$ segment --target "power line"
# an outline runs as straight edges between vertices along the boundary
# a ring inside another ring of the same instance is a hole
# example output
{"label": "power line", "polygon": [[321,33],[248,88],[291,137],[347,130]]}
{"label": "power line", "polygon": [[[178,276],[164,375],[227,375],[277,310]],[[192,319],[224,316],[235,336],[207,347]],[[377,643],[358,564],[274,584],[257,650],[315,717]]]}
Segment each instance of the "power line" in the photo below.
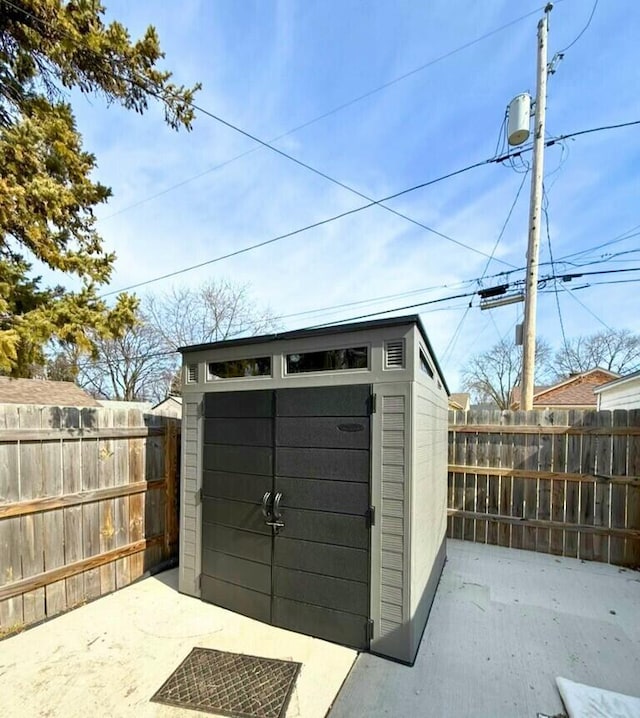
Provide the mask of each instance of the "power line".
{"label": "power line", "polygon": [[464,293],[413,304],[403,306],[348,318],[332,322],[315,325],[307,328],[312,329],[321,328],[335,324],[342,324],[356,321],[384,314],[407,310],[452,300],[469,297],[476,294],[475,290],[474,292]]}
{"label": "power line", "polygon": [[[109,291],[101,295],[102,298],[141,287],[210,265],[274,243],[357,213],[382,202],[388,201],[453,177],[494,161],[490,159],[478,162],[434,179],[411,187],[383,198],[375,202],[371,202],[291,231],[203,262],[199,263],[116,290]],[[480,250],[468,246],[468,249],[484,256],[489,256]]]}
{"label": "power line", "polygon": [[450,353],[452,354],[458,337],[459,337],[462,327],[466,318],[472,307],[473,303],[473,298],[468,304],[463,314],[442,355],[442,361],[444,362]]}
{"label": "power line", "polygon": [[577,297],[575,296],[574,292],[562,284],[560,288],[568,293],[570,297],[571,297],[602,325],[610,331],[612,331],[610,327]]}
{"label": "power line", "polygon": [[[376,200],[364,193],[282,150],[270,143],[245,130],[191,100],[187,104],[193,109],[273,152],[324,179],[368,201],[397,216],[438,236],[465,248],[474,250],[468,245],[447,235],[392,208],[384,205],[381,200]],[[166,97],[143,85],[140,80],[114,74],[114,77],[134,85],[139,84],[142,90],[159,100],[168,104]],[[10,4],[13,4],[8,0],[4,0]]]}
{"label": "power line", "polygon": [[[521,16],[486,33],[481,36],[427,62],[405,73],[323,113],[274,137],[267,141],[271,144],[312,125],[349,107],[418,73],[506,29],[539,12],[544,6]],[[259,148],[252,148],[208,169],[150,196],[118,210],[101,219],[106,220],[146,203],[205,175],[222,168],[256,151]]]}
{"label": "power line", "polygon": [[524,186],[529,171],[528,169],[523,175],[522,180],[499,233],[490,255],[483,271],[480,281],[484,278],[484,275],[488,269],[490,263],[494,260],[494,256],[499,244],[503,237],[507,226],[510,220]]}
{"label": "power line", "polygon": [[[545,220],[546,235],[551,265],[551,270],[555,275],[555,268],[550,233],[550,226],[548,212],[548,196],[543,183],[543,204],[542,209]],[[555,299],[561,331],[564,349],[568,353],[568,348],[564,325],[560,304],[558,292],[557,279],[554,282],[554,291]]]}
{"label": "power line", "polygon": [[[523,152],[530,150],[530,147],[523,147],[519,151],[480,162],[431,181],[413,187],[380,200],[372,200],[360,192],[303,162],[229,122],[191,101],[186,104],[199,112],[208,116],[308,170],[370,201],[368,204],[340,214],[328,219],[251,246],[209,261],[130,286],[124,289],[106,293],[102,296],[107,296],[151,283],[163,279],[237,255],[335,220],[373,206],[377,205],[444,238],[472,251],[488,256],[484,253],[449,237],[390,208],[383,205],[382,203],[442,180],[446,179],[479,166],[493,162],[501,162],[521,156]],[[598,127],[563,135],[545,142],[545,146],[549,146],[567,139],[589,133],[632,126],[640,124],[640,120],[623,123]],[[8,0],[1,0],[7,4],[44,25],[48,24],[39,18]],[[147,93],[166,103],[168,98],[143,87]],[[114,73],[114,77],[133,84],[137,84],[132,78],[119,76]],[[586,29],[591,21],[598,1],[596,0],[589,21],[574,43]],[[415,71],[395,80],[398,81]],[[526,16],[533,14],[538,11],[533,11]],[[512,24],[520,19],[506,25]],[[492,254],[489,261],[493,258]]]}
{"label": "power line", "polygon": [[[456,299],[472,297],[479,293],[475,291],[441,297],[431,300],[387,309],[310,326],[301,327],[300,330],[322,328],[335,325],[348,323],[381,315],[429,306],[455,300]],[[614,284],[626,282],[640,282],[640,278],[636,279],[602,282],[575,288],[570,292],[564,285],[560,285],[566,291],[599,321],[605,327],[610,328],[587,307],[574,296],[573,292],[579,289],[608,284]],[[177,354],[175,350],[148,353],[127,357],[118,358],[114,361],[133,361],[145,358],[155,358]],[[94,362],[87,362],[79,368],[93,367],[99,365],[106,365],[114,362],[100,359]],[[428,313],[445,310],[451,311],[462,307],[439,307],[428,309],[421,313]],[[590,274],[608,274],[629,271],[640,271],[640,267],[630,270],[614,270],[594,272]],[[562,279],[569,275],[557,276],[550,275],[540,278],[540,284],[554,279]],[[225,338],[229,339],[242,335],[252,323],[249,323],[240,331]],[[465,280],[465,283],[471,283],[476,280]],[[519,280],[514,284],[521,284],[524,280]],[[579,277],[584,275],[577,273],[573,276]],[[296,315],[285,315],[291,317]],[[468,310],[471,305],[467,305]]]}
{"label": "power line", "polygon": [[[482,273],[482,275],[478,281],[478,284],[481,285],[490,264],[493,258],[517,203],[525,183],[528,172],[528,170],[523,176],[514,199],[510,207],[493,248]],[[443,362],[449,352],[453,353],[453,349],[460,333],[465,320],[474,302],[470,301],[447,345],[443,354]],[[490,312],[492,320],[493,316]]]}
{"label": "power line", "polygon": [[594,4],[586,24],[580,32],[572,42],[562,50],[557,53],[558,55],[562,55],[569,49],[578,42],[578,41],[584,34],[589,27],[592,21],[595,12],[598,5],[599,0],[595,0]]}
{"label": "power line", "polygon": [[[484,165],[495,163],[501,163],[510,158],[531,150],[530,146],[507,154],[477,162],[434,179],[411,187],[394,194],[308,225],[261,242],[221,256],[134,284],[120,289],[107,292],[100,296],[104,297],[109,296],[164,280],[253,250],[310,230],[364,210],[376,205],[404,195],[419,189],[427,187]],[[640,120],[631,122],[594,128],[564,135],[560,138],[553,139],[546,142],[547,147],[561,140],[592,132],[603,131],[640,124]],[[467,249],[483,256],[491,256],[470,246],[462,245]],[[517,269],[512,265],[502,260],[495,260],[512,267]]]}
{"label": "power line", "polygon": [[565,140],[584,135],[602,131],[630,127],[640,124],[640,120],[636,120],[627,122],[609,125],[605,125],[592,128],[567,134],[561,135],[555,138],[545,142],[545,146],[548,147]]}
{"label": "power line", "polygon": [[634,231],[640,229],[640,223],[622,233],[612,239],[598,245],[573,253],[566,255],[560,259],[561,261],[567,259],[584,255],[596,250],[622,242],[640,235],[640,232]]}

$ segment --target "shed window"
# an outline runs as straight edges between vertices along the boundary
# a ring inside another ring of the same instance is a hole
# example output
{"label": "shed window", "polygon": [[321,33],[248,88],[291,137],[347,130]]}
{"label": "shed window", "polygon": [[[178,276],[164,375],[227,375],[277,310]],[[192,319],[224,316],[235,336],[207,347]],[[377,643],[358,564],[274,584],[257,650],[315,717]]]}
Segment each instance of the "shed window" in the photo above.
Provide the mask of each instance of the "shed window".
{"label": "shed window", "polygon": [[189,364],[186,368],[186,379],[187,383],[198,383],[198,364]]}
{"label": "shed window", "polygon": [[420,369],[430,377],[433,378],[434,376],[434,372],[424,352],[420,348]]}
{"label": "shed window", "polygon": [[250,377],[255,376],[271,376],[271,357],[258,357],[256,358],[251,358],[218,362],[210,362],[208,365],[208,379],[213,380]]}
{"label": "shed window", "polygon": [[354,347],[352,348],[336,349],[313,352],[295,353],[286,355],[286,369],[288,374],[315,372],[362,369],[368,368],[368,347]]}

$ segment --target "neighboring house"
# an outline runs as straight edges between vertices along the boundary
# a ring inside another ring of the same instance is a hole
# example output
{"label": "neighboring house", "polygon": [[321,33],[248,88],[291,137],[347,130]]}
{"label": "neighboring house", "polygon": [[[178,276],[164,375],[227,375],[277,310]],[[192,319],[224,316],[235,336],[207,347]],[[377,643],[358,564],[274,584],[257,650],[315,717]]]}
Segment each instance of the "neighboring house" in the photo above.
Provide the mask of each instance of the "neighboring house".
{"label": "neighboring house", "polygon": [[0,376],[0,404],[23,404],[82,407],[99,407],[100,403],[72,382],[54,381],[39,379],[16,379],[8,377]]}
{"label": "neighboring house", "polygon": [[464,411],[468,411],[470,408],[470,393],[454,393],[449,396],[448,403],[448,408],[451,410]]}
{"label": "neighboring house", "polygon": [[[597,409],[597,399],[594,390],[598,387],[619,378],[619,375],[599,367],[588,371],[574,374],[567,378],[553,385],[544,387],[534,387],[533,409]],[[510,409],[520,409],[520,386],[513,388],[511,398]]]}
{"label": "neighboring house", "polygon": [[182,414],[182,396],[170,396],[151,407],[151,412],[155,414],[159,414],[181,418]]}
{"label": "neighboring house", "polygon": [[597,408],[600,410],[609,410],[622,409],[626,410],[635,409],[640,409],[640,370],[636,372],[626,375],[602,385],[594,389],[597,399]]}

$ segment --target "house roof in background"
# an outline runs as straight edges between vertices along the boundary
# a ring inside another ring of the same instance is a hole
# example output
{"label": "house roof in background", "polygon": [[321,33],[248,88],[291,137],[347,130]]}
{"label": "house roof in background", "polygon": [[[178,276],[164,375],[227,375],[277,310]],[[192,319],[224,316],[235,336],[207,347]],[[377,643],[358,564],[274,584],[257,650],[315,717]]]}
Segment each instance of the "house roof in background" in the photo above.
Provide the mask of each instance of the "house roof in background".
{"label": "house roof in background", "polygon": [[450,394],[448,403],[450,408],[457,408],[462,411],[468,410],[470,405],[470,393],[459,392]]}
{"label": "house roof in background", "polygon": [[619,375],[599,367],[588,371],[575,375],[555,385],[548,387],[534,396],[533,404],[540,406],[548,405],[563,406],[597,406],[597,399],[594,393],[595,388]]}
{"label": "house roof in background", "polygon": [[52,381],[37,379],[16,379],[8,377],[0,377],[0,403],[87,407],[99,407],[100,403],[72,382]]}
{"label": "house roof in background", "polygon": [[155,404],[151,408],[151,410],[161,409],[166,406],[169,406],[173,404],[177,406],[182,406],[182,396],[173,395],[166,398]]}
{"label": "house roof in background", "polygon": [[[547,406],[588,407],[597,405],[597,400],[593,390],[613,379],[617,379],[620,375],[599,367],[573,375],[551,386],[539,387],[534,388],[533,407]],[[512,404],[520,405],[520,387],[514,387],[512,394]]]}
{"label": "house roof in background", "polygon": [[606,383],[601,385],[593,390],[594,392],[599,393],[604,390],[620,385],[638,378],[640,378],[640,370],[639,370],[632,373],[625,375]]}

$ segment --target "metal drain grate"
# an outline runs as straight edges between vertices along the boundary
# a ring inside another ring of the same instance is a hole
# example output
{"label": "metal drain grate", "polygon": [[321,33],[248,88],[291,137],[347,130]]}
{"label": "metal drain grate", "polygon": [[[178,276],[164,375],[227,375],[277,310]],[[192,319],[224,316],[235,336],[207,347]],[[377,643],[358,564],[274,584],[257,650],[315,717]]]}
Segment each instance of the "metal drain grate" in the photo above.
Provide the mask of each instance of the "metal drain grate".
{"label": "metal drain grate", "polygon": [[191,652],[150,700],[179,707],[221,714],[238,718],[283,718],[300,668],[300,663],[225,652],[203,648],[193,648]]}

